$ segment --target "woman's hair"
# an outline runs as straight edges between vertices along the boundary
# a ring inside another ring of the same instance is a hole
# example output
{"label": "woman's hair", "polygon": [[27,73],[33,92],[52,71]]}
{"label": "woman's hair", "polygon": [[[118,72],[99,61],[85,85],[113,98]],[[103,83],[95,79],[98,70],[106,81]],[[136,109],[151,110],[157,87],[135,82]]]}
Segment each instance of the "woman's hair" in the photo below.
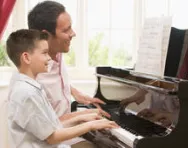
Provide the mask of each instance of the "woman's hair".
{"label": "woman's hair", "polygon": [[57,23],[57,20],[60,14],[66,12],[65,7],[61,4],[57,2],[51,1],[45,1],[38,4],[29,12],[28,17],[28,26],[30,29],[45,30],[46,30],[52,34],[55,35],[55,31]]}

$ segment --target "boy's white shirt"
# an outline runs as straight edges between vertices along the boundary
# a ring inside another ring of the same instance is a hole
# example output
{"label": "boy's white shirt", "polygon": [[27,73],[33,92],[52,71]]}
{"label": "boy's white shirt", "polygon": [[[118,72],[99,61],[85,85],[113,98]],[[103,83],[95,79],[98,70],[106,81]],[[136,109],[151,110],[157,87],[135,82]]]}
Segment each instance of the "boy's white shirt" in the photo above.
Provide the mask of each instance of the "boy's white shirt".
{"label": "boy's white shirt", "polygon": [[[59,117],[67,113],[70,113],[71,111],[71,96],[70,83],[66,67],[62,57],[62,53],[57,56],[57,58],[59,62],[52,60],[49,62],[48,73],[42,73],[37,76],[37,80],[44,88],[47,94],[47,97],[53,108],[58,116]],[[79,137],[68,140],[62,143],[72,145],[85,140],[82,138]]]}
{"label": "boy's white shirt", "polygon": [[13,79],[11,81],[9,96],[8,105],[8,121],[9,133],[11,142],[11,148],[15,147],[18,148],[44,148],[42,147],[49,148],[70,148],[70,146],[62,144],[52,145],[46,144],[48,143],[44,140],[56,130],[62,128],[62,126],[58,118],[50,104],[46,99],[46,95],[40,84],[34,80],[27,76],[22,74],[16,73],[18,74],[13,75]]}

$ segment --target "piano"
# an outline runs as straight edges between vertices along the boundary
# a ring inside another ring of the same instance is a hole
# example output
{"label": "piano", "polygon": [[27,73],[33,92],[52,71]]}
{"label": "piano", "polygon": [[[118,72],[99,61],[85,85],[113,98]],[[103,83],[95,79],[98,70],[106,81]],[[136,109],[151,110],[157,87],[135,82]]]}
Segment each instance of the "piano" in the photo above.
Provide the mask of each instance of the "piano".
{"label": "piano", "polygon": [[[186,142],[186,135],[188,135],[188,115],[187,117],[188,109],[188,81],[172,77],[168,77],[160,78],[143,74],[135,73],[134,71],[127,69],[122,69],[110,67],[97,67],[96,69],[97,87],[95,97],[99,98],[105,102],[106,104],[100,107],[111,115],[111,120],[115,121],[120,127],[115,129],[98,131],[96,132],[90,132],[85,135],[84,134],[85,138],[97,144],[99,139],[100,143],[100,148],[160,148],[184,148],[188,147],[188,142]],[[156,106],[151,104],[152,97],[154,99],[160,99],[161,103],[155,105],[162,111],[166,111],[171,113],[174,118],[172,118],[172,122],[169,126],[165,126],[159,122],[156,122],[149,119],[138,116],[139,112],[146,108],[151,108]],[[132,103],[122,110],[120,103],[123,99],[129,98],[140,90],[144,90],[146,93],[144,102],[138,105],[136,103]],[[168,98],[167,104],[175,101],[179,103],[179,107],[173,108],[173,102],[172,104],[172,108],[165,106],[166,100]],[[76,103],[76,109],[82,108],[84,107],[89,108],[93,108],[93,105],[86,106]],[[100,142],[104,139],[104,143]],[[75,110],[75,105],[73,106],[74,110]],[[108,139],[106,143],[105,139]]]}

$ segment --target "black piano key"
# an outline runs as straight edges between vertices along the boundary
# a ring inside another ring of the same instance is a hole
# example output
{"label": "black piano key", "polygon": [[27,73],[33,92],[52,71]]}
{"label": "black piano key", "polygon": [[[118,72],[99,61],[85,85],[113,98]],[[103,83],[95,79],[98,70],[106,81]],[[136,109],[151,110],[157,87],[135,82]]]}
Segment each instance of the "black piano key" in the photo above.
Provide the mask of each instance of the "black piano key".
{"label": "black piano key", "polygon": [[120,114],[119,109],[120,108],[110,108],[110,110],[107,106],[105,109],[103,108],[105,110],[109,113],[111,114],[111,120],[115,121],[117,124],[126,130],[134,134],[135,135],[140,135],[146,137],[157,136],[161,136],[166,135],[166,128],[156,124],[152,122],[137,116],[130,113],[125,113],[121,112]]}

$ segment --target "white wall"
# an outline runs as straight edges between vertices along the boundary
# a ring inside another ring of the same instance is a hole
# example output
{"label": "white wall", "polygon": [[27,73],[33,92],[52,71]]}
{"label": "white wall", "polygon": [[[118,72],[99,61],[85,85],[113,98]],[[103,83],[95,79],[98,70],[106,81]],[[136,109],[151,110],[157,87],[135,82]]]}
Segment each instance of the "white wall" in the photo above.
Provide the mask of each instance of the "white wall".
{"label": "white wall", "polygon": [[0,88],[0,148],[6,148],[8,147],[8,143],[7,128],[8,127],[7,124],[7,108],[6,104],[7,105],[5,101],[6,101],[8,94],[8,86],[6,85],[1,85]]}

